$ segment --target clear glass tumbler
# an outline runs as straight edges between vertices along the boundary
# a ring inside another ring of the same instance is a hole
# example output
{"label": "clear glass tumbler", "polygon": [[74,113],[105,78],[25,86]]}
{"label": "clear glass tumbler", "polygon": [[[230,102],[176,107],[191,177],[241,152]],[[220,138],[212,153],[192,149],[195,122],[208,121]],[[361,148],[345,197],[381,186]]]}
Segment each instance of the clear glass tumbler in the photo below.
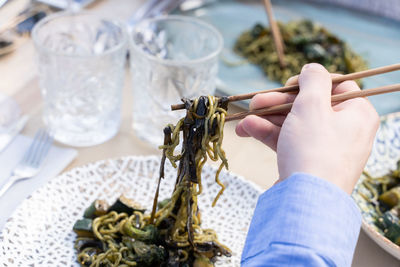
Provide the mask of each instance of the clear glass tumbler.
{"label": "clear glass tumbler", "polygon": [[74,146],[89,146],[102,143],[111,138],[117,133],[120,126],[122,89],[124,77],[128,38],[124,29],[119,23],[86,13],[61,13],[49,16],[42,20],[34,27],[32,35],[37,52],[37,57],[41,90],[44,102],[43,119],[45,124],[52,133],[57,141]]}
{"label": "clear glass tumbler", "polygon": [[214,94],[218,69],[218,56],[223,46],[223,40],[221,34],[212,26],[198,19],[182,16],[168,16],[143,21],[131,29],[130,40],[130,61],[133,90],[133,128],[138,137],[154,145],[158,146],[163,143],[163,128],[169,123],[176,123],[178,118],[185,114],[184,111],[171,111],[171,104],[180,103],[181,97],[192,98],[202,95]]}

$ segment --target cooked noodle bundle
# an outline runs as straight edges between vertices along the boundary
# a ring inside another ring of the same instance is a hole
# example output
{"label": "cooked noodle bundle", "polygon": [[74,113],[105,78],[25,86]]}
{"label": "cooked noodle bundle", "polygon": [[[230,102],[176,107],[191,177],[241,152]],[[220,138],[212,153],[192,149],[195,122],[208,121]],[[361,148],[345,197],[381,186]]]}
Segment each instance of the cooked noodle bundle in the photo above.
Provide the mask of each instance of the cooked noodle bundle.
{"label": "cooked noodle bundle", "polygon": [[[216,98],[212,96],[204,96],[194,100],[183,99],[188,114],[175,125],[170,124],[164,130],[164,144],[160,148],[164,150],[160,168],[160,175],[151,213],[146,215],[144,210],[130,200],[122,197],[109,208],[104,202],[95,201],[85,212],[85,218],[76,222],[74,229],[78,234],[76,245],[79,263],[83,266],[187,266],[212,267],[218,256],[230,256],[232,252],[228,248],[218,242],[217,235],[214,230],[201,228],[201,215],[198,205],[198,196],[202,191],[202,184],[201,171],[208,158],[214,161],[222,161],[215,175],[215,182],[221,187],[212,204],[214,206],[226,187],[219,179],[219,175],[223,167],[228,168],[228,164],[222,147],[223,131],[227,107],[227,100]],[[158,202],[158,194],[161,182],[164,177],[164,165],[167,158],[177,170],[177,177],[171,198]],[[182,151],[178,154],[174,153],[181,140],[182,137]]]}

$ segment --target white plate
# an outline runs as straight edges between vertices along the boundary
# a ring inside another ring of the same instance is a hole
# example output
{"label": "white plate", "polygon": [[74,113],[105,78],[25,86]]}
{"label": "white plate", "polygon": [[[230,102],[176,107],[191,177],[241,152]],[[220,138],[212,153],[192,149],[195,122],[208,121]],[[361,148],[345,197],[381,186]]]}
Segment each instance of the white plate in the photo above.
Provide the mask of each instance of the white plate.
{"label": "white plate", "polygon": [[[396,168],[396,164],[400,157],[400,113],[394,113],[381,117],[381,124],[377,134],[372,152],[367,164],[366,169],[372,176],[380,176]],[[393,256],[400,259],[400,247],[395,244],[385,237],[383,235],[382,231],[375,225],[375,221],[378,216],[373,206],[364,199],[358,192],[362,192],[368,196],[369,192],[361,183],[363,177],[362,177],[356,187],[352,195],[360,209],[363,219],[362,228],[376,243]]]}
{"label": "white plate", "polygon": [[[72,230],[74,222],[82,216],[85,208],[89,206],[95,199],[107,199],[110,203],[123,193],[150,209],[155,190],[159,167],[159,157],[127,157],[118,159],[100,161],[70,171],[55,178],[48,183],[23,202],[8,221],[0,235],[0,266],[79,266],[76,262],[76,254],[73,247],[76,235]],[[210,206],[220,187],[214,181],[216,168],[206,165],[203,170],[203,193],[199,198],[199,206],[202,212],[203,227],[215,229],[221,242],[231,248],[233,254],[231,258],[222,258],[218,261],[217,266],[239,266],[241,253],[255,206],[261,190],[255,185],[229,172],[221,172],[221,181],[226,184],[227,188],[215,207]],[[176,176],[176,170],[166,163],[165,179],[161,182],[160,199],[168,198],[172,191]]]}

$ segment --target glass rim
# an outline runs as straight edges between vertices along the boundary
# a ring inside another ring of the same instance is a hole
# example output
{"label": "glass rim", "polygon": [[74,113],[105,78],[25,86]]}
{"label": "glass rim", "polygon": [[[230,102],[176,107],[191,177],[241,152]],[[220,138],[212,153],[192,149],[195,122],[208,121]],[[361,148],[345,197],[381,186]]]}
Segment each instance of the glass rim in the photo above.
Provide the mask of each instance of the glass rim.
{"label": "glass rim", "polygon": [[[209,60],[213,58],[218,56],[221,52],[223,48],[224,43],[223,38],[221,34],[216,27],[212,25],[197,18],[181,15],[164,15],[155,18],[151,18],[145,19],[141,21],[137,24],[130,28],[128,36],[129,36],[129,40],[130,47],[142,55],[149,59],[165,65],[174,65],[172,66],[181,65],[198,64]],[[206,28],[216,36],[218,43],[217,48],[211,53],[205,56],[199,58],[186,60],[182,60],[178,61],[171,59],[162,59],[156,56],[147,53],[133,41],[133,35],[135,30],[144,24],[160,21],[172,21],[174,20],[179,21],[183,21],[195,23],[202,26]]]}
{"label": "glass rim", "polygon": [[[121,22],[105,17],[100,16],[91,12],[85,11],[76,12],[72,11],[61,11],[49,15],[39,21],[34,27],[31,34],[34,45],[36,49],[42,51],[59,56],[83,58],[87,58],[100,57],[106,55],[111,54],[127,46],[128,42],[128,37],[125,26]],[[43,24],[61,17],[67,17],[69,16],[89,16],[95,18],[99,20],[106,20],[112,23],[116,26],[121,29],[122,35],[121,40],[112,48],[100,53],[96,54],[71,54],[54,50],[49,48],[45,46],[40,42],[38,37],[39,33],[38,32]]]}

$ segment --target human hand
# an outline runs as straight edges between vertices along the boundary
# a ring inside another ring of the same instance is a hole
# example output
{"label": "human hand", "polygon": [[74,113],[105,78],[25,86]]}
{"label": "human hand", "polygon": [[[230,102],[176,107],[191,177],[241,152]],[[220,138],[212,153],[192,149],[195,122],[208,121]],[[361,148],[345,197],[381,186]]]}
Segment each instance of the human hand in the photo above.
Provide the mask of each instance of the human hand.
{"label": "human hand", "polygon": [[[312,63],[304,66],[298,78],[300,89],[298,96],[292,94],[275,92],[256,95],[252,100],[250,106],[251,110],[292,102],[293,106],[290,112],[286,115],[273,115],[262,117],[251,115],[240,121],[236,127],[236,134],[242,137],[253,137],[262,142],[277,152],[279,176],[281,181],[296,172],[307,173],[319,177],[335,184],[350,194],[353,189],[365,166],[372,148],[374,138],[379,125],[379,117],[374,108],[366,98],[354,98],[332,106],[330,98],[332,94],[338,94],[350,91],[361,90],[354,81],[346,81],[332,86],[331,76],[325,68],[318,64]],[[287,81],[287,85],[293,84],[297,77],[293,77]]]}

